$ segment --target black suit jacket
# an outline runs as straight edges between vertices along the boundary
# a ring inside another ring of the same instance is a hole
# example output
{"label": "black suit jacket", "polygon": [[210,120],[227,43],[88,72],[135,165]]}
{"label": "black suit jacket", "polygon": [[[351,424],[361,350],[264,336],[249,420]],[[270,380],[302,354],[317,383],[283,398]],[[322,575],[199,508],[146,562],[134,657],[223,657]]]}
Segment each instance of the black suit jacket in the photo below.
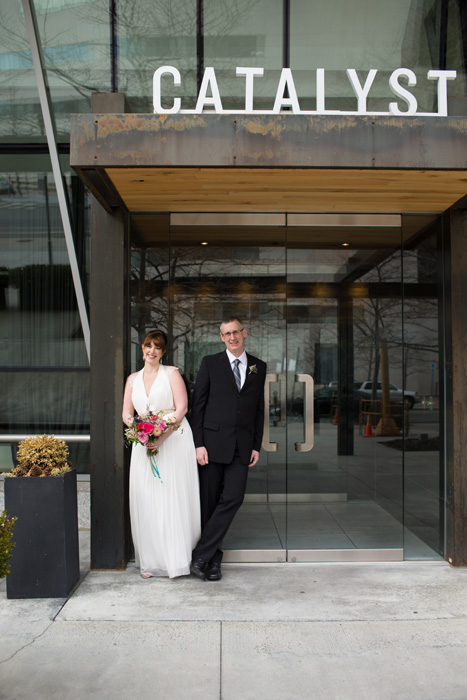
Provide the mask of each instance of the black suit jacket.
{"label": "black suit jacket", "polygon": [[[238,445],[242,463],[249,464],[252,450],[259,451],[261,447],[264,421],[264,387],[266,372],[266,363],[247,353],[248,364],[245,381],[242,390],[238,391],[227,353],[223,352],[204,357],[197,376],[192,401],[192,408],[190,421],[196,447],[206,446],[209,461],[227,464],[232,461],[236,444]],[[250,370],[255,365],[256,372]]]}

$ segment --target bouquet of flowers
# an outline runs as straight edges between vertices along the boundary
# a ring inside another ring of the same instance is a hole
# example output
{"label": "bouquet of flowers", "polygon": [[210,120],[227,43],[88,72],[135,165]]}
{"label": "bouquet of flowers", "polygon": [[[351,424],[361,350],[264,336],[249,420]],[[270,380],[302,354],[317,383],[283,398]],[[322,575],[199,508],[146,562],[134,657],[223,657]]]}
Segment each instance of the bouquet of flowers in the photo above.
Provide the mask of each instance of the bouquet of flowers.
{"label": "bouquet of flowers", "polygon": [[163,483],[158,469],[155,457],[159,451],[155,440],[169,430],[175,431],[181,426],[176,421],[174,417],[166,415],[164,411],[156,413],[152,413],[148,406],[147,411],[144,415],[134,417],[133,425],[125,430],[125,441],[128,446],[134,443],[144,445],[147,449],[147,453],[150,459],[153,473]]}

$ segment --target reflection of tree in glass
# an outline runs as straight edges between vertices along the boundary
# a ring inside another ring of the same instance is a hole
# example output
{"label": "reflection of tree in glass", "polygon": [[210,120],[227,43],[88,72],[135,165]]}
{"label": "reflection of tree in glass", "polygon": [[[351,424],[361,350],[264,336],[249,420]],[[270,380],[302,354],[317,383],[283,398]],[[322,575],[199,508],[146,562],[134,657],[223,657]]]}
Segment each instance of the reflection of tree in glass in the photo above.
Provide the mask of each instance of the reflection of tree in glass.
{"label": "reflection of tree in glass", "polygon": [[[153,0],[141,1],[120,0],[117,4],[117,14],[118,90],[127,94],[132,112],[152,112],[152,76],[156,67],[166,64],[176,64],[182,75],[182,86],[175,88],[169,79],[164,87],[164,93],[171,101],[171,95],[176,94],[185,98],[183,102],[185,108],[194,107],[197,90],[197,2],[182,0]],[[229,34],[242,17],[249,13],[258,0],[217,0],[212,4],[212,11],[204,13],[204,33],[221,37]],[[93,26],[101,26],[110,22],[102,13],[99,5],[87,4],[81,8],[82,22],[91,22]],[[111,66],[107,46],[106,65]],[[70,84],[72,76],[68,75]]]}
{"label": "reflection of tree in glass", "polygon": [[[360,280],[369,287],[369,295],[355,302],[354,319],[355,328],[354,345],[357,371],[361,372],[365,367],[365,377],[356,376],[357,380],[369,378],[373,380],[374,386],[379,377],[381,340],[386,340],[390,365],[402,374],[403,380],[424,368],[438,355],[438,305],[437,294],[436,251],[418,250],[404,252],[404,285],[405,295],[403,304],[401,298],[402,286],[396,281],[401,279],[401,259],[399,251],[377,265]],[[402,356],[402,345],[405,352]]]}
{"label": "reflection of tree in glass", "polygon": [[199,355],[219,350],[219,323],[225,314],[239,314],[252,333],[252,341],[258,346],[263,338],[268,338],[277,328],[277,324],[283,322],[283,305],[284,297],[283,278],[268,276],[264,263],[254,264],[249,259],[239,260],[239,249],[233,249],[228,246],[204,249],[201,255],[199,247],[174,247],[166,248],[137,249],[132,254],[130,292],[132,300],[132,315],[131,322],[135,343],[140,344],[148,330],[155,327],[160,327],[167,331],[169,342],[167,361],[172,362],[176,357],[176,364],[184,368],[187,378],[195,375],[200,359]]}

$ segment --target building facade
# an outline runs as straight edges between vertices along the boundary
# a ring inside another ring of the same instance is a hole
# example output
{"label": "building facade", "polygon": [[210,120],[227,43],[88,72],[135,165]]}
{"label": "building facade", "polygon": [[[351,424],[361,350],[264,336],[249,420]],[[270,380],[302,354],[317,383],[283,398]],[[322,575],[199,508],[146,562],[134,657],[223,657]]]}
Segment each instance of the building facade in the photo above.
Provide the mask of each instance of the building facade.
{"label": "building facade", "polygon": [[337,561],[445,558],[460,566],[467,560],[464,404],[467,390],[462,353],[467,326],[464,308],[467,175],[466,8],[461,0],[332,0],[326,3],[285,0],[102,2],[4,0],[2,7],[2,92],[1,144],[2,292],[0,302],[3,396],[0,455],[2,469],[10,468],[19,435],[48,431],[68,436],[74,466],[92,476],[92,566],[123,566],[131,552],[127,510],[128,455],[123,446],[120,412],[125,375],[141,366],[140,342],[148,330],[159,326],[169,333],[168,361],[180,367],[190,393],[202,355],[219,350],[218,322],[226,315],[239,314],[249,331],[248,348],[268,363],[266,398],[269,407],[260,463],[250,476],[246,499],[225,544],[230,561]]}

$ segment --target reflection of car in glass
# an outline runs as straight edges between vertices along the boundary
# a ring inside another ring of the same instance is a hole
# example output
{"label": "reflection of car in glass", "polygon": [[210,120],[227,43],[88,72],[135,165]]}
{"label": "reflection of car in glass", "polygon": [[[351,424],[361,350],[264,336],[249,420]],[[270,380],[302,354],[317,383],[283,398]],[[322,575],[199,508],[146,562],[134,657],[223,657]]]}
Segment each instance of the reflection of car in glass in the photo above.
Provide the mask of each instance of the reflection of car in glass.
{"label": "reflection of car in glass", "polygon": [[[389,385],[390,401],[396,403],[400,403],[407,402],[409,408],[413,408],[414,404],[420,402],[421,398],[416,392],[408,390],[403,390],[390,383]],[[362,382],[354,382],[354,389],[364,394],[365,398],[371,398],[373,383],[372,381],[366,381]],[[381,382],[376,382],[376,398],[381,400],[382,394],[382,386]]]}
{"label": "reflection of car in glass", "polygon": [[[338,396],[337,394],[337,390],[329,387],[325,387],[315,391],[314,394],[315,409],[319,414],[326,415],[330,414],[332,409],[337,405]],[[363,399],[368,399],[367,395],[361,392],[354,390],[350,390],[350,396],[355,416],[358,416],[360,401]]]}
{"label": "reflection of car in glass", "polygon": [[[338,398],[338,390],[326,387],[314,391],[314,413],[315,421],[319,421],[320,415],[329,415],[336,409]],[[295,397],[287,401],[287,415],[292,416],[303,416],[303,397]],[[350,393],[351,399],[351,407],[353,410],[353,415],[356,419],[359,413],[360,401],[363,399],[367,400],[368,396],[352,389]],[[281,413],[279,403],[270,405],[270,415],[280,421]]]}
{"label": "reflection of car in glass", "polygon": [[5,178],[0,178],[0,195],[9,194],[15,194],[15,191],[13,186],[9,180]]}
{"label": "reflection of car in glass", "polygon": [[[338,398],[338,392],[336,387],[327,386],[314,391],[314,410],[315,420],[319,420],[319,415],[329,415],[334,411],[337,406]],[[364,390],[353,388],[350,392],[351,406],[355,418],[359,416],[360,402],[363,400],[369,401],[371,398],[371,389],[366,388],[372,382],[356,382],[355,385],[366,387]],[[292,416],[303,416],[303,398],[300,396],[287,400],[287,415]],[[402,390],[398,389],[394,385],[390,385],[390,392],[391,404],[402,404]],[[269,414],[277,421],[281,419],[281,406],[277,399],[269,405]],[[409,408],[422,399],[414,392],[406,391],[405,396],[409,404]],[[377,389],[377,400],[381,399],[382,391]],[[381,382],[377,384],[381,388]]]}

